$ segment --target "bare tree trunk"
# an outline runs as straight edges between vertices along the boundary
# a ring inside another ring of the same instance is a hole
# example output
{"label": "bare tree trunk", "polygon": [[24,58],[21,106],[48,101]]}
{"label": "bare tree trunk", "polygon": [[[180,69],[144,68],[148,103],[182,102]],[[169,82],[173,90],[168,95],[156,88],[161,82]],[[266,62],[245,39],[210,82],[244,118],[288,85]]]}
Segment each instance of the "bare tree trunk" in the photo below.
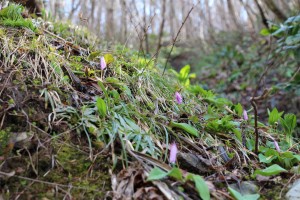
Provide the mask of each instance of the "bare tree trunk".
{"label": "bare tree trunk", "polygon": [[257,7],[258,7],[259,11],[262,21],[262,22],[266,28],[269,28],[268,23],[268,21],[266,17],[262,8],[258,2],[258,0],[254,0]]}
{"label": "bare tree trunk", "polygon": [[274,0],[267,0],[263,1],[266,6],[273,12],[278,19],[282,21],[286,20],[287,17],[285,15],[276,5],[273,1]]}
{"label": "bare tree trunk", "polygon": [[94,24],[95,22],[95,15],[96,1],[95,0],[91,0],[91,9],[89,23],[89,27],[91,28],[95,26]]}
{"label": "bare tree trunk", "polygon": [[122,12],[121,17],[121,35],[120,39],[121,37],[121,42],[124,43],[126,41],[127,37],[127,21],[126,6],[126,2],[121,0],[120,0],[121,8],[122,11],[120,12]]}
{"label": "bare tree trunk", "polygon": [[172,0],[169,0],[169,20],[170,32],[170,36],[171,40],[174,38],[175,34],[175,29],[174,25],[175,27],[174,23],[175,19],[173,18],[175,18],[174,14],[175,14],[174,8],[174,4],[173,4]]}
{"label": "bare tree trunk", "polygon": [[225,30],[229,30],[233,29],[231,28],[231,24],[230,22],[232,21],[228,21],[228,15],[226,15],[226,8],[227,6],[225,1],[217,1],[216,4],[217,4],[216,7],[217,11],[215,12],[219,14],[216,15],[220,17],[216,18],[221,21],[216,22],[218,23],[218,26],[217,27],[222,29]]}
{"label": "bare tree trunk", "polygon": [[101,24],[102,18],[102,12],[103,6],[101,6],[102,4],[102,0],[98,1],[97,0],[98,5],[97,10],[98,15],[96,16],[99,16],[95,19],[97,20],[96,27],[96,32],[98,36],[102,36],[104,34],[103,29]]}
{"label": "bare tree trunk", "polygon": [[[186,4],[184,0],[181,0],[181,14],[182,16],[181,21],[185,20],[184,19],[185,14],[186,10]],[[187,37],[187,32],[186,27],[183,27],[182,32],[183,37],[186,39]]]}
{"label": "bare tree trunk", "polygon": [[165,20],[166,4],[166,0],[164,0],[162,1],[161,16],[162,18],[159,30],[158,38],[158,42],[156,52],[156,58],[158,58],[159,52],[161,47],[161,43],[163,35]]}
{"label": "bare tree trunk", "polygon": [[234,25],[236,29],[240,29],[238,28],[240,27],[238,22],[236,16],[235,10],[231,0],[227,0],[227,6],[230,13],[228,14],[230,15],[232,20],[234,23]]}
{"label": "bare tree trunk", "polygon": [[105,37],[107,41],[111,41],[113,39],[114,33],[114,0],[110,0],[106,1],[106,24],[105,33]]}
{"label": "bare tree trunk", "polygon": [[146,53],[148,56],[149,52],[149,46],[148,31],[147,21],[146,6],[146,0],[144,0],[143,3],[144,3],[143,12],[143,29],[144,33],[145,45]]}
{"label": "bare tree trunk", "polygon": [[71,21],[73,18],[75,12],[77,11],[81,4],[81,0],[78,0],[76,3],[76,0],[72,0],[71,6],[71,10],[69,14],[68,19]]}
{"label": "bare tree trunk", "polygon": [[250,20],[251,25],[251,29],[255,30],[254,29],[255,27],[255,23],[252,15],[256,16],[256,15],[252,9],[248,4],[249,3],[244,3],[243,0],[239,0],[242,6],[243,6],[247,13],[249,21],[248,19],[249,22]]}

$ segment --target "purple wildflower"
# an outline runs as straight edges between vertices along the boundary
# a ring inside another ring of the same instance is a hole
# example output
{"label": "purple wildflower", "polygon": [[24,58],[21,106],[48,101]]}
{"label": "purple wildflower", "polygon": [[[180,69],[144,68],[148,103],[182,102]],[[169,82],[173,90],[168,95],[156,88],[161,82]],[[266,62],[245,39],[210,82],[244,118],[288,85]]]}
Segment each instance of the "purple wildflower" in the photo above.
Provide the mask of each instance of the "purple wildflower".
{"label": "purple wildflower", "polygon": [[177,103],[180,104],[182,103],[182,97],[180,93],[179,92],[175,92],[175,98]]}
{"label": "purple wildflower", "polygon": [[279,146],[276,140],[274,139],[273,138],[274,145],[277,151],[280,152],[281,151]]}
{"label": "purple wildflower", "polygon": [[101,57],[100,60],[100,66],[101,70],[104,70],[107,66],[106,62],[104,57]]}
{"label": "purple wildflower", "polygon": [[245,110],[243,110],[243,116],[244,120],[246,120],[247,122],[248,118],[247,111]]}
{"label": "purple wildflower", "polygon": [[177,146],[175,142],[173,142],[170,146],[170,154],[169,161],[171,164],[175,164],[177,156],[177,152],[178,152]]}

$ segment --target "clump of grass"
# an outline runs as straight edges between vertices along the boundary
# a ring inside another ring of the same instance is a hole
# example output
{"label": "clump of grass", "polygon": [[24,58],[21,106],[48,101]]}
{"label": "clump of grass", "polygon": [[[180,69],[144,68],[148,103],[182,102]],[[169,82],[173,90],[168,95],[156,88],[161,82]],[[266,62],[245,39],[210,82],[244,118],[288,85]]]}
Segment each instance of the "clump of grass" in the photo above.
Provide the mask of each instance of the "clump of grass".
{"label": "clump of grass", "polygon": [[0,11],[0,24],[5,26],[18,27],[24,27],[30,29],[35,32],[36,32],[37,28],[35,27],[30,19],[24,19],[22,15],[24,8],[23,6],[15,4],[10,4],[9,6],[5,8]]}

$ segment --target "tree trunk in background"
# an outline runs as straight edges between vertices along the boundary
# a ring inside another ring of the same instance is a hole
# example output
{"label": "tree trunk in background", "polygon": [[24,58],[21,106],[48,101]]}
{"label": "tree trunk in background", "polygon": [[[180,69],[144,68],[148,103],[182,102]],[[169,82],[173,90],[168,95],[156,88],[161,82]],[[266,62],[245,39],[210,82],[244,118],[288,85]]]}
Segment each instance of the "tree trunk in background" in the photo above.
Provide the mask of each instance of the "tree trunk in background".
{"label": "tree trunk in background", "polygon": [[[243,27],[247,27],[257,32],[261,27],[262,24],[268,28],[268,19],[285,20],[289,14],[297,14],[300,9],[300,0],[206,0],[114,0],[70,0],[66,1],[66,5],[61,4],[66,0],[48,0],[51,14],[62,19],[65,15],[69,20],[81,25],[88,27],[90,30],[108,41],[115,40],[121,44],[127,42],[134,47],[139,48],[141,52],[145,51],[145,55],[158,50],[164,45],[164,33],[168,33],[167,36],[171,43],[185,17],[189,9],[193,4],[198,4],[195,8],[196,14],[190,15],[181,31],[178,40],[182,42],[184,39],[192,41],[204,39],[209,43],[216,41],[216,33],[220,31],[236,30],[240,31]],[[89,23],[85,22],[87,18]],[[132,36],[128,37],[129,33]],[[81,12],[82,15],[78,17]],[[136,42],[138,39],[140,43]]]}
{"label": "tree trunk in background", "polygon": [[227,6],[230,13],[229,13],[231,16],[231,20],[232,20],[234,25],[236,29],[236,30],[240,30],[240,28],[237,18],[235,10],[231,0],[227,0]]}
{"label": "tree trunk in background", "polygon": [[166,0],[162,0],[161,15],[161,22],[159,30],[158,38],[158,42],[156,50],[156,60],[158,57],[161,46],[161,43],[163,35],[165,21],[166,5]]}
{"label": "tree trunk in background", "polygon": [[69,14],[68,19],[71,21],[73,19],[74,13],[78,10],[79,6],[80,8],[81,0],[78,0],[76,4],[76,0],[72,0],[71,6],[71,10]]}
{"label": "tree trunk in background", "polygon": [[267,8],[271,10],[280,21],[285,21],[287,17],[283,14],[283,13],[276,5],[273,1],[274,0],[265,0],[263,1]]}
{"label": "tree trunk in background", "polygon": [[[217,4],[215,10],[216,8],[216,11],[218,18],[215,18],[219,20],[218,23],[220,24],[216,27],[219,28],[227,30],[231,30],[232,28],[230,27],[232,27],[230,22],[232,21],[228,21],[228,16],[229,11],[225,8],[227,8],[226,2],[224,1],[217,1],[216,4]],[[226,12],[227,10],[228,12]]]}
{"label": "tree trunk in background", "polygon": [[90,14],[89,25],[90,29],[94,28],[92,27],[95,26],[95,16],[96,2],[95,0],[91,0],[91,9]]}
{"label": "tree trunk in background", "polygon": [[295,0],[296,6],[298,11],[299,9],[300,11],[300,0]]}
{"label": "tree trunk in background", "polygon": [[101,6],[102,4],[102,0],[97,2],[99,3],[97,4],[99,4],[97,8],[97,16],[98,16],[96,20],[96,34],[99,36],[103,36],[104,32],[103,33],[103,29],[101,25],[102,17],[102,10],[103,6]]}
{"label": "tree trunk in background", "polygon": [[262,21],[262,22],[266,28],[269,28],[268,23],[268,21],[266,17],[262,8],[258,2],[258,0],[254,0],[257,7],[259,11]]}
{"label": "tree trunk in background", "polygon": [[112,40],[114,37],[114,0],[107,0],[106,3],[106,18],[105,25],[106,23],[105,30],[105,38],[107,42],[112,42]]}
{"label": "tree trunk in background", "polygon": [[[191,16],[190,15],[186,22],[185,26],[186,34],[186,39],[188,40],[192,38],[193,36],[193,21]],[[190,1],[186,2],[186,10],[183,14],[184,16],[188,13],[188,9],[189,9],[194,5],[189,3],[189,2]]]}
{"label": "tree trunk in background", "polygon": [[175,33],[174,20],[175,20],[174,17],[175,19],[174,13],[175,15],[174,7],[174,3],[173,5],[172,0],[170,0],[168,5],[169,7],[169,17],[170,31],[171,43],[174,37],[175,37]]}
{"label": "tree trunk in background", "polygon": [[124,1],[120,1],[122,13],[121,14],[121,35],[120,39],[121,37],[121,42],[124,43],[126,42],[127,38],[127,21],[126,6],[126,2]]}
{"label": "tree trunk in background", "polygon": [[149,47],[148,32],[147,18],[146,7],[146,0],[144,0],[143,3],[144,4],[143,9],[143,28],[144,34],[143,38],[145,39],[145,45],[146,53],[148,56],[149,52]]}
{"label": "tree trunk in background", "polygon": [[255,18],[256,15],[252,9],[247,2],[245,3],[244,4],[243,0],[239,0],[242,6],[243,6],[247,13],[248,19],[249,23],[250,21],[250,26],[253,31],[255,28],[255,23],[252,15],[254,15]]}
{"label": "tree trunk in background", "polygon": [[[184,21],[186,10],[186,4],[184,0],[181,0],[181,19],[180,19],[182,23]],[[188,37],[187,34],[186,25],[184,28],[183,26],[182,33],[182,38],[186,39]]]}

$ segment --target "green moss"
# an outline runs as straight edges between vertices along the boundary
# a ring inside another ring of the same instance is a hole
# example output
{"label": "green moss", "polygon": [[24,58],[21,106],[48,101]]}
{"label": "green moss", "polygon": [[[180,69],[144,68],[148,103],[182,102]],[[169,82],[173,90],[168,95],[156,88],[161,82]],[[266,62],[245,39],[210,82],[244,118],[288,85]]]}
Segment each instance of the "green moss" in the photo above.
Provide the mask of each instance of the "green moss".
{"label": "green moss", "polygon": [[61,165],[64,169],[66,171],[71,175],[75,176],[82,173],[86,171],[91,164],[86,155],[79,152],[78,150],[68,146],[63,146],[59,151],[57,155],[57,159]]}
{"label": "green moss", "polygon": [[24,27],[30,29],[35,32],[37,31],[36,27],[35,27],[30,19],[25,19],[22,17],[22,13],[24,9],[22,6],[14,4],[10,4],[9,6],[5,8],[0,11],[0,24],[5,26],[18,27]]}

